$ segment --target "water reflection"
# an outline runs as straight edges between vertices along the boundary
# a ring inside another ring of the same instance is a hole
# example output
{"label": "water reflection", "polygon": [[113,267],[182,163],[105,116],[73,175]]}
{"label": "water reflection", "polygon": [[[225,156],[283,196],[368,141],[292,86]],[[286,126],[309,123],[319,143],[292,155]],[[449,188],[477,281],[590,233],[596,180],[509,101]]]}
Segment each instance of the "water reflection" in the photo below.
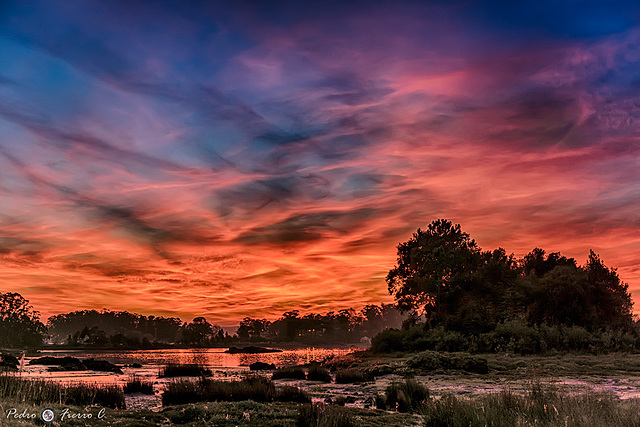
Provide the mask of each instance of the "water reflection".
{"label": "water reflection", "polygon": [[125,381],[130,375],[135,375],[145,378],[155,378],[160,368],[167,363],[196,363],[201,364],[213,370],[216,376],[225,378],[232,377],[247,372],[250,364],[256,362],[273,363],[278,367],[302,364],[319,361],[334,355],[343,355],[349,353],[353,349],[327,348],[310,348],[290,349],[275,353],[247,354],[235,354],[225,353],[226,348],[215,348],[211,349],[168,349],[121,351],[69,351],[49,350],[41,351],[42,355],[60,357],[70,356],[81,359],[92,358],[103,360],[122,366],[137,363],[141,364],[142,368],[123,367],[123,374],[88,371],[70,372],[49,372],[46,366],[28,364],[34,357],[26,358],[26,366],[22,376],[26,378],[45,378],[65,383],[76,382],[120,383]]}

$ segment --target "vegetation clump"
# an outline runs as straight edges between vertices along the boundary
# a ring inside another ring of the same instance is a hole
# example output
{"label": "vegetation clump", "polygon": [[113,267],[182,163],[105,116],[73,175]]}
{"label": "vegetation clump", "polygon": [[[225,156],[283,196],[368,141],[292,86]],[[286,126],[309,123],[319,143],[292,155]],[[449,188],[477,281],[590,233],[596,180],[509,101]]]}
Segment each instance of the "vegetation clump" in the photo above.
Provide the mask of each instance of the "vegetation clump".
{"label": "vegetation clump", "polygon": [[153,381],[145,381],[138,377],[134,375],[128,379],[127,383],[123,388],[124,393],[127,394],[141,393],[150,395],[154,394],[153,389]]}
{"label": "vegetation clump", "polygon": [[347,409],[337,406],[332,406],[313,404],[315,405],[304,405],[300,407],[296,424],[297,427],[354,427],[358,425],[355,419]]}
{"label": "vegetation clump", "polygon": [[272,375],[272,379],[283,379],[302,380],[306,380],[306,374],[304,370],[301,366],[291,366],[289,367],[285,367],[275,370]]}
{"label": "vegetation clump", "polygon": [[420,411],[424,418],[425,426],[433,427],[440,426],[469,426],[473,427],[490,426],[541,425],[558,427],[567,425],[582,426],[627,426],[638,425],[638,412],[640,405],[637,400],[633,400],[622,402],[611,393],[586,392],[581,394],[562,393],[552,387],[544,387],[534,383],[524,395],[519,395],[509,391],[504,391],[469,399],[460,398],[450,395],[427,402]]}
{"label": "vegetation clump", "polygon": [[67,386],[43,380],[25,380],[7,375],[0,375],[0,399],[13,400],[32,403],[38,405],[45,403],[55,403],[71,405],[98,405],[112,408],[125,409],[124,392],[120,386],[103,386],[83,384],[79,385]]}
{"label": "vegetation clump", "polygon": [[420,353],[408,360],[407,365],[415,370],[419,370],[423,373],[428,373],[433,371],[446,370],[459,370],[473,373],[488,374],[488,364],[486,359],[476,356],[461,354],[446,354],[429,351]]}
{"label": "vegetation clump", "polygon": [[364,371],[360,369],[354,369],[351,368],[347,369],[336,370],[336,383],[340,384],[357,383],[365,382],[371,380],[371,377]]}
{"label": "vegetation clump", "polygon": [[394,410],[398,412],[418,412],[430,399],[430,395],[428,389],[414,379],[407,379],[402,382],[395,382],[388,386],[385,393],[385,398],[377,394],[375,400],[375,404],[378,409]]}
{"label": "vegetation clump", "polygon": [[331,383],[332,379],[330,372],[325,368],[316,363],[309,365],[307,376],[307,381],[318,381],[326,383]]}
{"label": "vegetation clump", "polygon": [[167,363],[164,367],[160,369],[159,377],[164,378],[172,377],[189,376],[193,377],[202,376],[211,376],[212,374],[211,370],[207,368],[200,364],[191,364],[171,363]]}
{"label": "vegetation clump", "polygon": [[288,386],[277,388],[272,381],[262,377],[248,377],[239,381],[218,381],[203,377],[196,381],[174,381],[169,383],[162,397],[163,406],[169,405],[191,403],[206,401],[235,401],[252,400],[258,402],[272,402],[276,401],[287,402],[307,403],[311,401],[306,393],[298,388]]}

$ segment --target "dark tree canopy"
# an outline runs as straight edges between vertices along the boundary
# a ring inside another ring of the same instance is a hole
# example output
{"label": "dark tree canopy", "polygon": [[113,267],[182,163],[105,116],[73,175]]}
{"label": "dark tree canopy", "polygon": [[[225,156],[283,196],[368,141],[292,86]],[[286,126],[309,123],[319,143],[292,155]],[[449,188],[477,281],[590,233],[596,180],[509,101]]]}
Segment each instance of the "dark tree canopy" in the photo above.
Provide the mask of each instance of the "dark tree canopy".
{"label": "dark tree canopy", "polygon": [[470,236],[448,220],[440,219],[432,222],[425,231],[418,229],[409,240],[398,245],[397,263],[387,276],[387,284],[400,309],[413,312],[417,315],[425,314],[429,324],[435,323],[452,329],[470,332],[486,332],[493,329],[498,323],[513,320],[524,321],[532,325],[557,325],[580,326],[592,331],[610,327],[631,330],[633,324],[632,303],[627,284],[621,281],[615,269],[606,267],[592,250],[585,266],[578,266],[575,259],[566,257],[557,252],[548,253],[537,247],[518,261],[501,248],[493,251],[482,251]]}
{"label": "dark tree canopy", "polygon": [[420,313],[445,315],[450,312],[452,303],[472,276],[479,262],[480,250],[475,241],[456,224],[444,219],[431,222],[426,230],[418,229],[408,241],[397,245],[397,264],[388,274],[386,279],[390,294],[394,296],[400,310],[414,310]]}
{"label": "dark tree canopy", "polygon": [[0,346],[5,347],[18,347],[38,345],[42,343],[46,333],[46,329],[39,319],[39,313],[30,306],[27,300],[17,293],[0,293]]}

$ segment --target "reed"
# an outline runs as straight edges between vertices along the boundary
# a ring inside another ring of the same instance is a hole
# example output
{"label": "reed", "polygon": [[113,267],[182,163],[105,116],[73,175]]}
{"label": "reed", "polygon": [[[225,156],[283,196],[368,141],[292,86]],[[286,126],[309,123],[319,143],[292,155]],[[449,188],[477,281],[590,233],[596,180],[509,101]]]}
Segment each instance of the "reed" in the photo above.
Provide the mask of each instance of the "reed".
{"label": "reed", "polygon": [[286,379],[301,380],[305,380],[306,376],[305,372],[303,368],[299,366],[293,366],[289,367],[285,367],[278,369],[273,372],[272,379]]}
{"label": "reed", "polygon": [[145,381],[138,377],[134,375],[128,379],[127,383],[123,388],[124,393],[127,394],[140,393],[150,395],[154,395],[153,388],[153,381]]}
{"label": "reed", "polygon": [[300,407],[296,424],[297,427],[354,427],[358,425],[355,419],[351,414],[348,409],[341,407],[322,405],[304,405]]}
{"label": "reed", "polygon": [[311,401],[306,393],[298,388],[288,386],[277,388],[272,381],[263,377],[248,377],[239,381],[225,381],[213,380],[203,377],[196,381],[174,381],[168,384],[162,397],[163,405],[169,405],[191,403],[206,401],[237,401],[252,400],[256,402],[272,402],[276,401],[285,402],[307,403]]}
{"label": "reed", "polygon": [[125,409],[124,393],[121,387],[114,385],[79,384],[75,385],[64,385],[42,380],[27,380],[8,375],[0,375],[0,398],[32,403],[38,405],[45,403],[52,403],[72,405],[98,405],[112,408]]}
{"label": "reed", "polygon": [[330,372],[325,368],[317,364],[312,364],[309,368],[307,374],[307,381],[319,381],[327,383],[331,383],[332,379]]}

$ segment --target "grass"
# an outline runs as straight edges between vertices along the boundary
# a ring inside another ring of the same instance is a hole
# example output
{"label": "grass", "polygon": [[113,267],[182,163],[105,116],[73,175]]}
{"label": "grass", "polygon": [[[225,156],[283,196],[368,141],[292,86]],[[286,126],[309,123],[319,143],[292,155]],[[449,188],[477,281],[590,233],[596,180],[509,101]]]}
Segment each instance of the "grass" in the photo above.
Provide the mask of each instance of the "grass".
{"label": "grass", "polygon": [[612,394],[591,392],[579,394],[563,393],[551,387],[543,387],[534,383],[525,395],[518,395],[508,391],[486,395],[473,399],[465,399],[452,396],[445,396],[440,399],[427,402],[421,409],[425,426],[430,427],[447,426],[458,427],[502,426],[535,425],[554,427],[567,426],[577,427],[598,426],[604,427],[640,426],[638,414],[640,410],[640,400],[621,401]]}
{"label": "grass", "polygon": [[252,400],[258,402],[272,402],[276,401],[287,402],[307,403],[311,400],[306,393],[298,388],[288,386],[276,388],[272,381],[263,377],[248,377],[239,381],[220,381],[208,379],[203,377],[196,381],[176,381],[169,383],[162,397],[163,406],[169,405],[209,401],[235,401]]}
{"label": "grass", "polygon": [[407,379],[403,382],[393,382],[386,390],[386,398],[384,403],[384,407],[390,410],[394,410],[398,412],[418,412],[430,399],[430,395],[428,389],[423,385],[413,379]]}
{"label": "grass", "polygon": [[370,380],[370,376],[367,373],[360,369],[343,369],[336,371],[336,383],[340,384],[357,383],[365,382]]}
{"label": "grass", "polygon": [[310,365],[307,374],[307,381],[320,381],[326,383],[331,383],[332,379],[330,372],[325,368],[315,363]]}
{"label": "grass", "polygon": [[154,394],[153,389],[153,381],[144,381],[138,377],[134,375],[128,379],[127,383],[123,388],[124,393],[127,394],[139,393],[151,395]]}
{"label": "grass", "polygon": [[296,423],[296,427],[354,427],[359,425],[349,410],[345,408],[337,406],[317,405],[303,405],[299,410],[298,417]]}
{"label": "grass", "polygon": [[38,405],[45,403],[53,403],[73,405],[98,405],[110,408],[125,409],[124,393],[120,386],[103,386],[83,384],[67,386],[43,380],[26,380],[12,376],[0,375],[0,400],[15,400],[32,403]]}
{"label": "grass", "polygon": [[211,370],[207,368],[200,364],[190,364],[170,363],[161,368],[158,376],[162,378],[188,376],[196,377],[201,376],[211,376],[212,374]]}
{"label": "grass", "polygon": [[290,367],[285,367],[278,369],[273,372],[272,379],[286,379],[301,380],[305,380],[306,376],[305,372],[303,368],[299,366],[294,366]]}

